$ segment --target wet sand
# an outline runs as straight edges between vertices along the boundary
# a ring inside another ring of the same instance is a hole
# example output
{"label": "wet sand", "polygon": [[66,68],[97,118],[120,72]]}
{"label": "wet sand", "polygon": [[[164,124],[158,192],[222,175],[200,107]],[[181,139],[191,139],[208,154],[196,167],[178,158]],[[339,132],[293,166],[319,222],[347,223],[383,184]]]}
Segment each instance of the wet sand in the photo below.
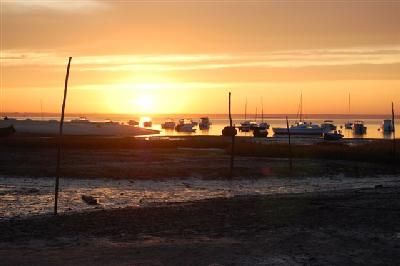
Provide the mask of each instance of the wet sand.
{"label": "wet sand", "polygon": [[[47,208],[33,216],[8,212],[8,219],[0,219],[0,265],[130,265],[351,265],[355,264],[382,265],[398,265],[400,261],[400,204],[399,167],[390,160],[390,143],[364,141],[349,145],[336,144],[318,145],[300,144],[296,146],[296,157],[290,171],[286,152],[287,146],[282,145],[239,142],[233,180],[227,179],[229,163],[229,138],[190,138],[182,140],[137,140],[129,138],[92,138],[82,137],[67,139],[63,146],[61,199],[67,194],[62,206],[75,205],[82,193],[103,193],[99,196],[101,205],[89,210],[63,209],[59,217],[52,217],[47,209],[51,204],[51,193],[55,171],[56,142],[54,138],[7,138],[0,141],[0,172],[2,183],[0,198],[10,200],[12,208],[19,208],[16,203],[23,203],[23,199],[41,200],[40,195],[49,202]],[[105,208],[107,198],[111,202],[121,200],[129,202]],[[132,192],[119,190],[119,186],[127,189],[126,183],[132,184]],[[86,190],[80,190],[82,182],[92,183]],[[281,187],[288,190],[272,194]],[[32,185],[18,187],[19,182]],[[375,152],[369,157],[368,151]]]}
{"label": "wet sand", "polygon": [[377,187],[375,188],[316,193],[236,197],[228,199],[217,199],[177,204],[166,204],[157,207],[135,208],[64,215],[58,217],[44,216],[0,222],[0,255],[2,265],[86,265],[90,263],[96,265],[399,265],[400,259],[400,187]]}

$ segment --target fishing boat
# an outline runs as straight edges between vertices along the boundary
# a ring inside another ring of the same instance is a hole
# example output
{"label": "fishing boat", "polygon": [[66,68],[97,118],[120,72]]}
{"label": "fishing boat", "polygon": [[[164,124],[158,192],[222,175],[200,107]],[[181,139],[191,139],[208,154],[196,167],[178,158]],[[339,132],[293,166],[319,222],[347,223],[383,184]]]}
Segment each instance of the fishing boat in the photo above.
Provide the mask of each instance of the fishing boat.
{"label": "fishing boat", "polygon": [[180,119],[178,124],[175,126],[175,130],[179,132],[194,132],[197,130],[193,128],[195,125],[191,119]]}
{"label": "fishing boat", "polygon": [[334,121],[330,120],[326,120],[321,124],[321,128],[322,128],[324,132],[328,132],[337,130],[337,126],[335,124],[334,126]]}
{"label": "fishing boat", "polygon": [[288,135],[290,132],[290,135],[304,135],[317,136],[321,136],[324,132],[322,127],[321,126],[312,124],[312,122],[307,122],[303,120],[302,107],[303,102],[302,95],[303,94],[301,94],[298,114],[301,120],[297,122],[289,127],[289,131],[287,127],[277,128],[273,128],[273,131],[275,135]]}
{"label": "fishing boat", "polygon": [[202,130],[208,130],[210,127],[212,123],[211,122],[209,118],[207,117],[201,117],[200,119],[200,123],[198,124],[201,131]]}
{"label": "fishing boat", "polygon": [[333,132],[328,132],[323,134],[324,140],[330,140],[328,141],[334,140],[338,140],[343,139],[344,135],[340,133],[342,132],[340,131],[336,131],[336,130]]}
{"label": "fishing boat", "polygon": [[4,127],[0,127],[0,137],[7,137],[15,133],[16,131],[13,125],[11,125]]}
{"label": "fishing boat", "polygon": [[168,119],[168,120],[161,124],[161,128],[164,129],[174,129],[176,125],[176,124],[172,119]]}
{"label": "fishing boat", "polygon": [[355,121],[353,127],[354,134],[359,135],[361,135],[366,134],[367,130],[367,128],[368,127],[364,126],[364,122],[362,121]]}

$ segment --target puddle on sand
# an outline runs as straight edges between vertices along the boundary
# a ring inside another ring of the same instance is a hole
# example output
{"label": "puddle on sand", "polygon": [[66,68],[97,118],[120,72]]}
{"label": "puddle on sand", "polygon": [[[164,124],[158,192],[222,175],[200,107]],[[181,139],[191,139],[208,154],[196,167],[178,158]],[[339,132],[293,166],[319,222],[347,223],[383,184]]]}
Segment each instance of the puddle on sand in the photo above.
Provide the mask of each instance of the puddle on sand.
{"label": "puddle on sand", "polygon": [[[368,188],[378,185],[390,186],[399,184],[399,176],[389,176],[377,178],[343,178],[340,176],[333,178],[324,177],[320,178],[273,178],[253,180],[246,179],[230,181],[226,180],[205,180],[192,178],[186,179],[173,179],[165,181],[145,180],[82,179],[60,179],[59,212],[63,213],[89,210],[98,208],[103,209],[120,208],[130,206],[140,207],[169,202],[182,202],[221,197],[230,197],[238,195],[260,195],[284,193],[297,193],[356,188]],[[21,217],[42,214],[52,213],[54,201],[54,178],[37,178],[0,176],[0,219],[5,219],[13,217]],[[81,195],[90,195],[98,199],[99,205],[88,205],[81,200]]]}

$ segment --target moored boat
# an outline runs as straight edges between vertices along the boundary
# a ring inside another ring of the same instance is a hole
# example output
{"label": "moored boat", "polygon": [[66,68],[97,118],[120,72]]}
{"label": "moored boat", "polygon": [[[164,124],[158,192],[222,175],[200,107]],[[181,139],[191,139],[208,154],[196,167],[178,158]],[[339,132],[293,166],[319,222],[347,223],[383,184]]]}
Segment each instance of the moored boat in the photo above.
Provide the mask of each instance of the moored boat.
{"label": "moored boat", "polygon": [[234,126],[230,127],[232,126],[227,126],[223,128],[222,133],[223,136],[236,136],[237,134],[237,130]]}
{"label": "moored boat", "polygon": [[328,132],[323,134],[324,140],[339,140],[343,138],[345,136],[339,131],[334,130],[336,131],[332,132]]}
{"label": "moored boat", "polygon": [[334,121],[332,120],[326,120],[321,124],[321,128],[322,128],[324,132],[328,132],[332,131],[337,130],[337,126],[335,124],[334,126]]}
{"label": "moored boat", "polygon": [[133,126],[138,126],[139,124],[140,123],[135,120],[129,120],[128,123],[128,125]]}
{"label": "moored boat", "polygon": [[291,136],[292,135],[307,135],[320,136],[323,134],[323,130],[319,125],[315,125],[310,122],[300,121],[301,122],[296,122],[295,124],[290,126],[289,131],[286,127],[278,128],[273,128],[273,131],[275,135],[288,135],[290,131]]}
{"label": "moored boat", "polygon": [[146,127],[152,127],[152,121],[145,121],[144,123],[143,121],[143,126]]}
{"label": "moored boat", "polygon": [[161,128],[166,129],[173,129],[175,128],[176,124],[173,120],[169,119],[168,120],[161,124]]}
{"label": "moored boat", "polygon": [[188,133],[194,132],[197,130],[193,128],[195,125],[191,119],[180,119],[178,124],[175,126],[175,130],[179,132],[190,132]]}
{"label": "moored boat", "polygon": [[208,130],[210,128],[211,124],[211,122],[209,118],[207,117],[201,117],[200,119],[200,123],[198,124],[201,131],[202,130]]}
{"label": "moored boat", "polygon": [[364,126],[364,122],[362,121],[355,121],[353,126],[354,134],[361,135],[366,134],[367,130],[367,128],[368,127]]}
{"label": "moored boat", "polygon": [[267,129],[257,128],[256,127],[253,131],[253,136],[257,138],[261,138],[265,137],[264,138],[268,136],[268,132]]}

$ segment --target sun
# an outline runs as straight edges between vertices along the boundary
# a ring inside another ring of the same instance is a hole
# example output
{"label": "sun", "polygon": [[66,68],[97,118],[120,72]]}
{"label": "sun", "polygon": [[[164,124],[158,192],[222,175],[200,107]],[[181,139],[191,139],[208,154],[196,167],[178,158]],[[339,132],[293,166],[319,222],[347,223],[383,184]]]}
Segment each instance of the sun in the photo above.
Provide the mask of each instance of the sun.
{"label": "sun", "polygon": [[136,98],[135,101],[136,108],[141,112],[150,112],[154,111],[155,105],[154,98],[150,95],[141,95]]}

